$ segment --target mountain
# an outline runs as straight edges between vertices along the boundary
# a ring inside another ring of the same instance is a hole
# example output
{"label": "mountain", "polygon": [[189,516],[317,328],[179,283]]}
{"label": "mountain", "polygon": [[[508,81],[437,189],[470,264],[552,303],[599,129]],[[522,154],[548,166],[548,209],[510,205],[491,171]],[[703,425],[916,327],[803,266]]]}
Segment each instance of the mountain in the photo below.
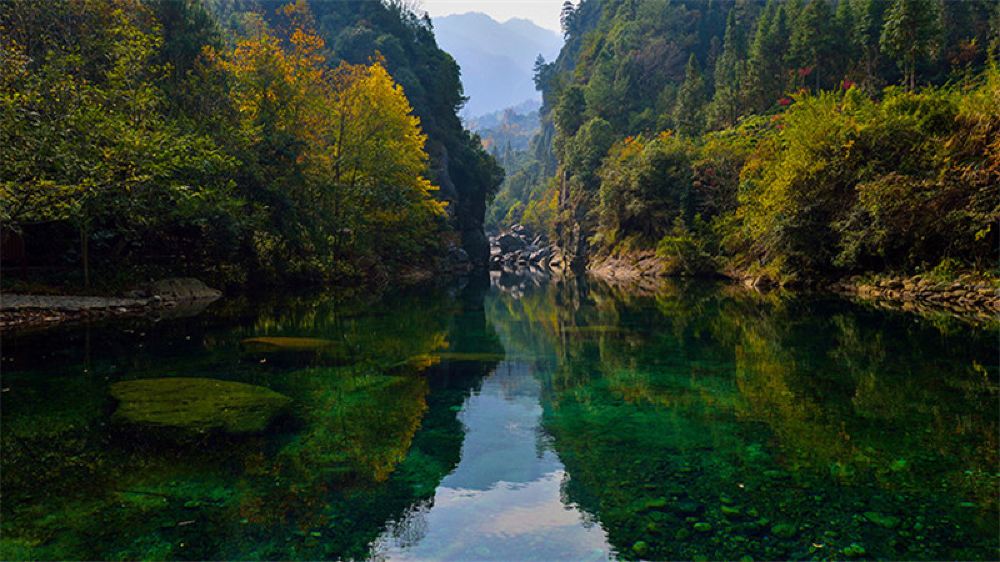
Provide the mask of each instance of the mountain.
{"label": "mountain", "polygon": [[533,68],[536,57],[540,54],[548,61],[557,56],[562,45],[562,38],[555,32],[542,28],[527,20],[515,18],[501,23],[484,14],[473,12],[434,18],[433,22],[435,35],[439,46],[453,56],[461,67],[461,77],[465,93],[470,98],[463,112],[467,116],[481,115],[514,106],[529,99],[540,99],[533,80]]}

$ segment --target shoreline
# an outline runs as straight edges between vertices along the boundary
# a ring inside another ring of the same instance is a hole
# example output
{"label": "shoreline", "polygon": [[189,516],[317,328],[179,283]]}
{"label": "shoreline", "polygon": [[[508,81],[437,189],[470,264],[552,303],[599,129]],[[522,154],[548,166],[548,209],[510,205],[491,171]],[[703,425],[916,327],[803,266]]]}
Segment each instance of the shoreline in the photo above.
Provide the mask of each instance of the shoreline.
{"label": "shoreline", "polygon": [[[943,313],[978,325],[1000,319],[1000,290],[984,279],[975,275],[964,275],[949,281],[934,280],[924,276],[898,276],[870,274],[865,276],[856,275],[829,282],[822,282],[816,285],[816,289],[856,301],[894,310],[899,310],[925,316]],[[651,250],[622,257],[605,256],[597,259],[587,268],[587,273],[612,284],[634,284],[647,288],[653,287],[662,279],[669,277],[663,273],[663,264]],[[728,272],[719,276],[752,291],[763,292],[778,287],[765,279],[736,272]]]}
{"label": "shoreline", "polygon": [[149,317],[155,319],[195,315],[223,295],[220,291],[209,287],[196,278],[169,278],[153,282],[122,297],[55,295],[35,295],[0,292],[0,333],[6,334],[44,328],[71,323],[114,318]]}

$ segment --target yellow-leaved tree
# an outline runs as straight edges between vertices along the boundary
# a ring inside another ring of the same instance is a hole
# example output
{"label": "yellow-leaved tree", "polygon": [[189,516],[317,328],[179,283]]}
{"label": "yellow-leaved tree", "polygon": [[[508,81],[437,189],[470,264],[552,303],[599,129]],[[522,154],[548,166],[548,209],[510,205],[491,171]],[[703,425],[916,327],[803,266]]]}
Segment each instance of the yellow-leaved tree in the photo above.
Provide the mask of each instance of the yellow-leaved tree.
{"label": "yellow-leaved tree", "polygon": [[260,20],[251,22],[252,36],[239,42],[232,52],[211,57],[233,77],[232,97],[241,115],[242,140],[255,158],[246,158],[259,168],[247,175],[270,178],[266,185],[247,185],[245,196],[267,215],[267,226],[253,240],[259,261],[270,268],[343,272],[343,266],[413,261],[414,256],[435,249],[445,222],[443,204],[432,198],[435,188],[425,176],[428,158],[424,146],[426,138],[401,87],[395,83],[379,56],[366,65],[329,65],[323,40],[312,30],[310,17],[297,5],[284,9],[292,25],[283,41]]}

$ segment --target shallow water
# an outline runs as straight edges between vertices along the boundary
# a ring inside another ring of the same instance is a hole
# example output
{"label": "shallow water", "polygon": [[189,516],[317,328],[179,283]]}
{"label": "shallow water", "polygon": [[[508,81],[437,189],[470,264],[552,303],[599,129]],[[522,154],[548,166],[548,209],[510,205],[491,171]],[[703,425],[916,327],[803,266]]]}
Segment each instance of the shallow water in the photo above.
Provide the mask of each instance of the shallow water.
{"label": "shallow water", "polygon": [[[0,559],[305,559],[454,560],[753,559],[998,559],[998,332],[953,321],[879,311],[826,297],[749,293],[732,286],[701,283],[669,284],[647,295],[587,284],[504,278],[488,285],[396,295],[367,301],[328,297],[240,298],[218,302],[194,318],[109,323],[3,337],[2,422],[0,429]],[[265,387],[290,397],[293,405],[261,434],[188,433],[120,422],[109,387],[117,381],[178,376],[231,380]],[[262,336],[325,339],[319,348],[267,349],[240,342]]]}

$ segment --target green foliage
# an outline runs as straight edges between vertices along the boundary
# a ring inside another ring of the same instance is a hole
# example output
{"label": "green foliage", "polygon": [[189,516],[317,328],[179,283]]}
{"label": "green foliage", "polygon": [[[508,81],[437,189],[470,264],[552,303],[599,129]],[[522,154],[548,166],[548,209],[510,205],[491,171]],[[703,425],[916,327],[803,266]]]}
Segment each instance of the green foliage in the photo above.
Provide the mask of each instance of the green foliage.
{"label": "green foliage", "polygon": [[718,266],[715,259],[713,250],[709,245],[711,234],[709,228],[697,214],[694,219],[694,229],[689,229],[681,216],[675,217],[672,229],[657,243],[656,254],[664,261],[665,273],[671,275],[692,276],[710,274],[714,273]]}
{"label": "green foliage", "polygon": [[853,89],[843,95],[804,96],[782,119],[783,129],[759,149],[743,169],[747,186],[739,193],[738,228],[729,248],[742,264],[775,262],[785,274],[810,276],[842,270],[877,269],[909,270],[950,257],[981,268],[997,258],[995,223],[1000,214],[1000,180],[996,134],[1000,113],[997,102],[997,70],[990,70],[979,84],[960,88],[927,89],[917,94],[890,88],[878,104]]}
{"label": "green foliage", "polygon": [[611,243],[627,235],[636,235],[642,240],[653,242],[663,236],[666,228],[688,212],[692,177],[690,147],[685,141],[669,133],[664,133],[649,141],[642,138],[630,138],[613,148],[600,173],[601,182],[598,212],[600,219],[599,231],[606,242]]}
{"label": "green foliage", "polygon": [[[112,0],[33,2],[19,0],[0,4],[1,115],[0,217],[6,229],[30,231],[41,223],[70,223],[80,238],[47,241],[66,262],[81,258],[86,282],[91,262],[108,278],[126,269],[155,266],[173,273],[196,273],[220,282],[274,282],[287,277],[319,282],[352,273],[368,274],[419,262],[433,264],[446,230],[476,231],[486,203],[504,174],[472,135],[462,129],[456,113],[462,102],[457,65],[435,45],[429,26],[400,5],[376,3],[261,3],[261,13],[241,12],[236,4],[210,4],[226,28],[197,0],[166,1]],[[332,37],[340,58],[330,58],[324,37]],[[425,148],[424,130],[431,134],[432,162]],[[445,187],[437,203],[431,196],[437,189],[428,178]],[[394,58],[391,62],[376,55],[376,47]],[[359,64],[337,67],[344,58]]]}
{"label": "green foliage", "polygon": [[692,52],[687,64],[684,81],[677,96],[677,100],[673,112],[673,120],[677,130],[680,134],[692,136],[699,134],[703,128],[704,118],[702,112],[706,97],[704,80],[701,75],[696,58]]}
{"label": "green foliage", "polygon": [[932,0],[894,0],[886,13],[880,41],[882,50],[897,61],[904,73],[904,81],[911,90],[915,87],[916,64],[929,55],[939,32],[937,6]]}

